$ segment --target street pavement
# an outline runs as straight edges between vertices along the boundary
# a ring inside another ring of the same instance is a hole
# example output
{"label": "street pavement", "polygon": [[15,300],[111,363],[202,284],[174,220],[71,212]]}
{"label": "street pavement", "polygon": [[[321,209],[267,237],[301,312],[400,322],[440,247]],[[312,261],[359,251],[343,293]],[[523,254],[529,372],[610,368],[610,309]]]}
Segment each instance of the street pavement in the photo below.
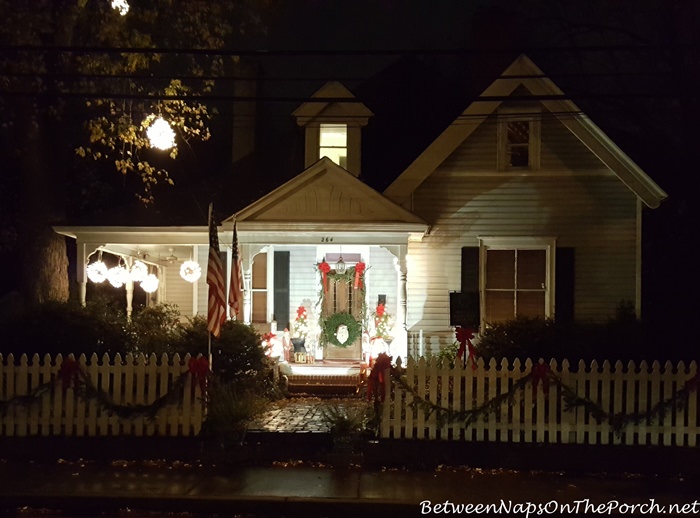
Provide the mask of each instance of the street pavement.
{"label": "street pavement", "polygon": [[[0,494],[0,513],[10,516],[250,517],[332,517],[477,515],[482,516],[604,516],[621,514],[655,516],[700,514],[700,471],[695,453],[675,448],[584,449],[575,454],[549,447],[510,448],[506,445],[482,444],[457,445],[441,441],[370,441],[359,451],[335,451],[320,415],[319,406],[329,402],[303,398],[279,403],[252,423],[244,442],[233,446],[204,449],[191,439],[170,441],[156,438],[133,438],[124,442],[108,439],[49,442],[49,438],[0,439]],[[356,399],[341,404],[362,404]]]}

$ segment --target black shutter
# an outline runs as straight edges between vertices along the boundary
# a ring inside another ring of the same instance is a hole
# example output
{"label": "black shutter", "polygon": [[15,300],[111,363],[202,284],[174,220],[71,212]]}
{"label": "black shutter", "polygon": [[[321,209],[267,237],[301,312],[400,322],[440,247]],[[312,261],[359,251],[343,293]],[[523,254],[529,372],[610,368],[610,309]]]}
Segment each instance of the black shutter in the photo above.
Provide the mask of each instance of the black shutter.
{"label": "black shutter", "polygon": [[287,251],[276,251],[274,254],[274,269],[273,273],[274,285],[274,318],[277,322],[277,327],[279,331],[290,328],[289,316],[290,314],[290,286],[290,253]]}
{"label": "black shutter", "polygon": [[461,255],[461,292],[458,293],[454,292],[450,294],[450,325],[454,326],[459,325],[478,329],[480,322],[479,274],[479,247],[463,247]]}
{"label": "black shutter", "polygon": [[555,296],[555,317],[557,321],[566,323],[574,321],[575,277],[575,249],[564,247],[556,249]]}

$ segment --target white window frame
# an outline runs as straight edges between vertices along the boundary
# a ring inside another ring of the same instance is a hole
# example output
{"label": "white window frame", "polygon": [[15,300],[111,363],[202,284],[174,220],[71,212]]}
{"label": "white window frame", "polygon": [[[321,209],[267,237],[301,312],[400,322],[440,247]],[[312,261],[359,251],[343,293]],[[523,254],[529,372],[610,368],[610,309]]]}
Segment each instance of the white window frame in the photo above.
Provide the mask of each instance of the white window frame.
{"label": "white window frame", "polygon": [[[347,124],[341,123],[331,123],[327,124],[319,124],[318,149],[319,159],[326,155],[325,155],[323,150],[332,149],[345,150],[345,165],[341,164],[337,161],[330,157],[329,158],[335,163],[343,167],[347,167],[348,156],[349,150],[348,146],[349,134],[349,129]],[[329,145],[323,145],[322,142],[324,129],[329,128],[342,128],[345,130],[345,145],[341,146]]]}
{"label": "white window frame", "polygon": [[[497,127],[497,132],[498,152],[497,163],[499,171],[515,171],[540,170],[541,148],[541,116],[537,114],[528,115],[508,113],[509,110],[502,109],[499,115]],[[514,167],[510,165],[510,161],[508,155],[508,123],[513,122],[529,122],[528,165],[521,167]]]}
{"label": "white window frame", "polygon": [[545,250],[546,254],[545,277],[545,318],[554,318],[555,298],[555,274],[556,252],[556,237],[488,236],[479,237],[479,281],[480,303],[480,323],[481,329],[485,329],[486,297],[487,250]]}

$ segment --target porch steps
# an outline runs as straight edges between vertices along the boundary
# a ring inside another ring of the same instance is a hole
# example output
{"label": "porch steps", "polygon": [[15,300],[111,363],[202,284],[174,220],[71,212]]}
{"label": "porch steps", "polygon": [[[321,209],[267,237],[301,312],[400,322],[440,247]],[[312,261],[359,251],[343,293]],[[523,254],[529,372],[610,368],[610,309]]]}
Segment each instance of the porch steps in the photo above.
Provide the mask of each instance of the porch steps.
{"label": "porch steps", "polygon": [[345,397],[358,394],[363,381],[365,369],[359,363],[351,362],[338,362],[324,361],[323,363],[309,364],[297,364],[291,363],[287,372],[282,373],[286,382],[288,393],[292,396],[306,396],[329,397],[341,396]]}
{"label": "porch steps", "polygon": [[353,395],[359,393],[362,378],[358,375],[291,375],[287,376],[287,389],[290,395],[295,396],[325,396],[329,397]]}

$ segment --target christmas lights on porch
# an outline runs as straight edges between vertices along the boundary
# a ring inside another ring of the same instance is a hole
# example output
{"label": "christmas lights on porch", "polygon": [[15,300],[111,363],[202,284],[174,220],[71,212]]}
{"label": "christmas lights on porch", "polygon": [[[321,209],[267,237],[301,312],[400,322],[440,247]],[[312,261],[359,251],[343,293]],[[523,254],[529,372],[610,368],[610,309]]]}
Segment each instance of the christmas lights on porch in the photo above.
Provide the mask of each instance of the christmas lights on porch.
{"label": "christmas lights on porch", "polygon": [[201,266],[195,261],[189,260],[183,262],[180,268],[180,274],[183,279],[188,282],[193,283],[197,281],[201,276]]}
{"label": "christmas lights on porch", "polygon": [[92,263],[89,263],[86,268],[86,272],[89,280],[95,283],[100,283],[104,282],[107,278],[108,269],[106,265],[102,260],[102,251],[99,252],[98,260]]}

